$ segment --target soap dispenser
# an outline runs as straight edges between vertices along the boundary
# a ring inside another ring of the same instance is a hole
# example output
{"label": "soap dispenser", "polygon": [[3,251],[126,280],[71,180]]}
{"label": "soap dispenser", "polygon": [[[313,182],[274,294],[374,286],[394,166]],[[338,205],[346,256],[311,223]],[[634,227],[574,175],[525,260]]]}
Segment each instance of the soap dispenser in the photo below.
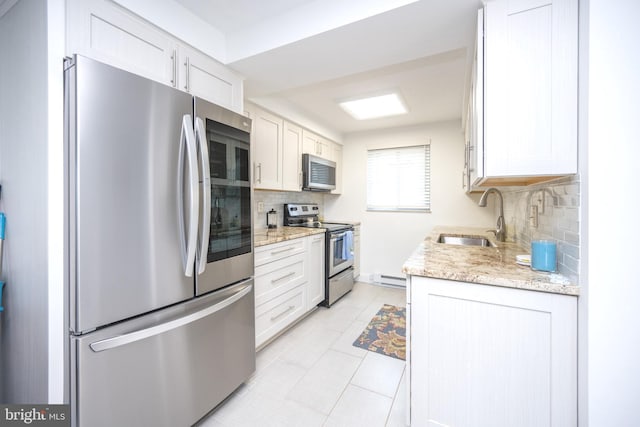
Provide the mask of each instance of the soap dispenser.
{"label": "soap dispenser", "polygon": [[277,212],[273,209],[271,209],[267,214],[267,228],[269,229],[273,229],[277,228]]}

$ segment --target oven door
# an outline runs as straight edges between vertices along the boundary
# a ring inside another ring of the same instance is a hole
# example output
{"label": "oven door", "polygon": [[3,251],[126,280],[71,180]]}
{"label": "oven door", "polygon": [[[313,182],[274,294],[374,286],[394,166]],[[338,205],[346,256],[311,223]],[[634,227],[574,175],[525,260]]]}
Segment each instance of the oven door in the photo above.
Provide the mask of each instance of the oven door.
{"label": "oven door", "polygon": [[332,277],[337,274],[353,265],[353,229],[346,229],[333,232],[330,233],[329,254],[327,261],[328,265],[328,277]]}
{"label": "oven door", "polygon": [[199,250],[196,266],[197,275],[196,284],[196,294],[202,294],[253,276],[253,260],[251,194],[251,182],[249,174],[250,156],[250,119],[197,98],[195,99],[196,133],[202,159],[208,158],[208,162],[200,161],[202,198]]}

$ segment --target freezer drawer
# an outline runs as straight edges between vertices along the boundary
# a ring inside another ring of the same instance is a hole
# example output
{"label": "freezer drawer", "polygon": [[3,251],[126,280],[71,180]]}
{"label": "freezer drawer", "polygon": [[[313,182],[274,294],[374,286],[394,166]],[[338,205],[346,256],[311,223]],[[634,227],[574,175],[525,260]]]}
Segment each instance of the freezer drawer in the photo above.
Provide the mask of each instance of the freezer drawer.
{"label": "freezer drawer", "polygon": [[249,280],[189,302],[79,337],[71,337],[72,369],[72,402],[76,402],[72,410],[75,414],[76,426],[107,426],[128,425],[151,426],[189,426],[205,415],[232,392],[255,371],[255,333],[253,280]]}

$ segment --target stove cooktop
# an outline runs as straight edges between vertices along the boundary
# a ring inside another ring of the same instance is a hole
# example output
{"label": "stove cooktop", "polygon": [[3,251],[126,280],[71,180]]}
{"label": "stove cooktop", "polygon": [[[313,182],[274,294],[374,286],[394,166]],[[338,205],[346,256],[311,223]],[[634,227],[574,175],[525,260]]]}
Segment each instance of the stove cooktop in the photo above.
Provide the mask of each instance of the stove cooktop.
{"label": "stove cooktop", "polygon": [[290,226],[300,227],[313,228],[322,228],[326,229],[330,231],[335,231],[343,229],[348,229],[353,227],[348,224],[332,223],[312,222],[310,223],[305,223],[301,224],[289,225]]}

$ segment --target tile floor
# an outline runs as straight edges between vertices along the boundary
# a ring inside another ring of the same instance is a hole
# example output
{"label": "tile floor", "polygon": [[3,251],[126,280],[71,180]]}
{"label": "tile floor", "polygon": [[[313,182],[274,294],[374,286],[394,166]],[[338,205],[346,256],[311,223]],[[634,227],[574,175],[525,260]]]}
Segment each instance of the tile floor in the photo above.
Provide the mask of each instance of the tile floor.
{"label": "tile floor", "polygon": [[320,308],[263,349],[257,353],[257,368],[255,374],[229,398],[200,423],[198,427],[287,426],[303,427],[324,426],[391,426],[405,426],[406,389],[404,361],[367,351],[351,345],[384,303],[405,307],[406,299],[404,289],[390,288],[358,282],[352,291],[329,309]]}

